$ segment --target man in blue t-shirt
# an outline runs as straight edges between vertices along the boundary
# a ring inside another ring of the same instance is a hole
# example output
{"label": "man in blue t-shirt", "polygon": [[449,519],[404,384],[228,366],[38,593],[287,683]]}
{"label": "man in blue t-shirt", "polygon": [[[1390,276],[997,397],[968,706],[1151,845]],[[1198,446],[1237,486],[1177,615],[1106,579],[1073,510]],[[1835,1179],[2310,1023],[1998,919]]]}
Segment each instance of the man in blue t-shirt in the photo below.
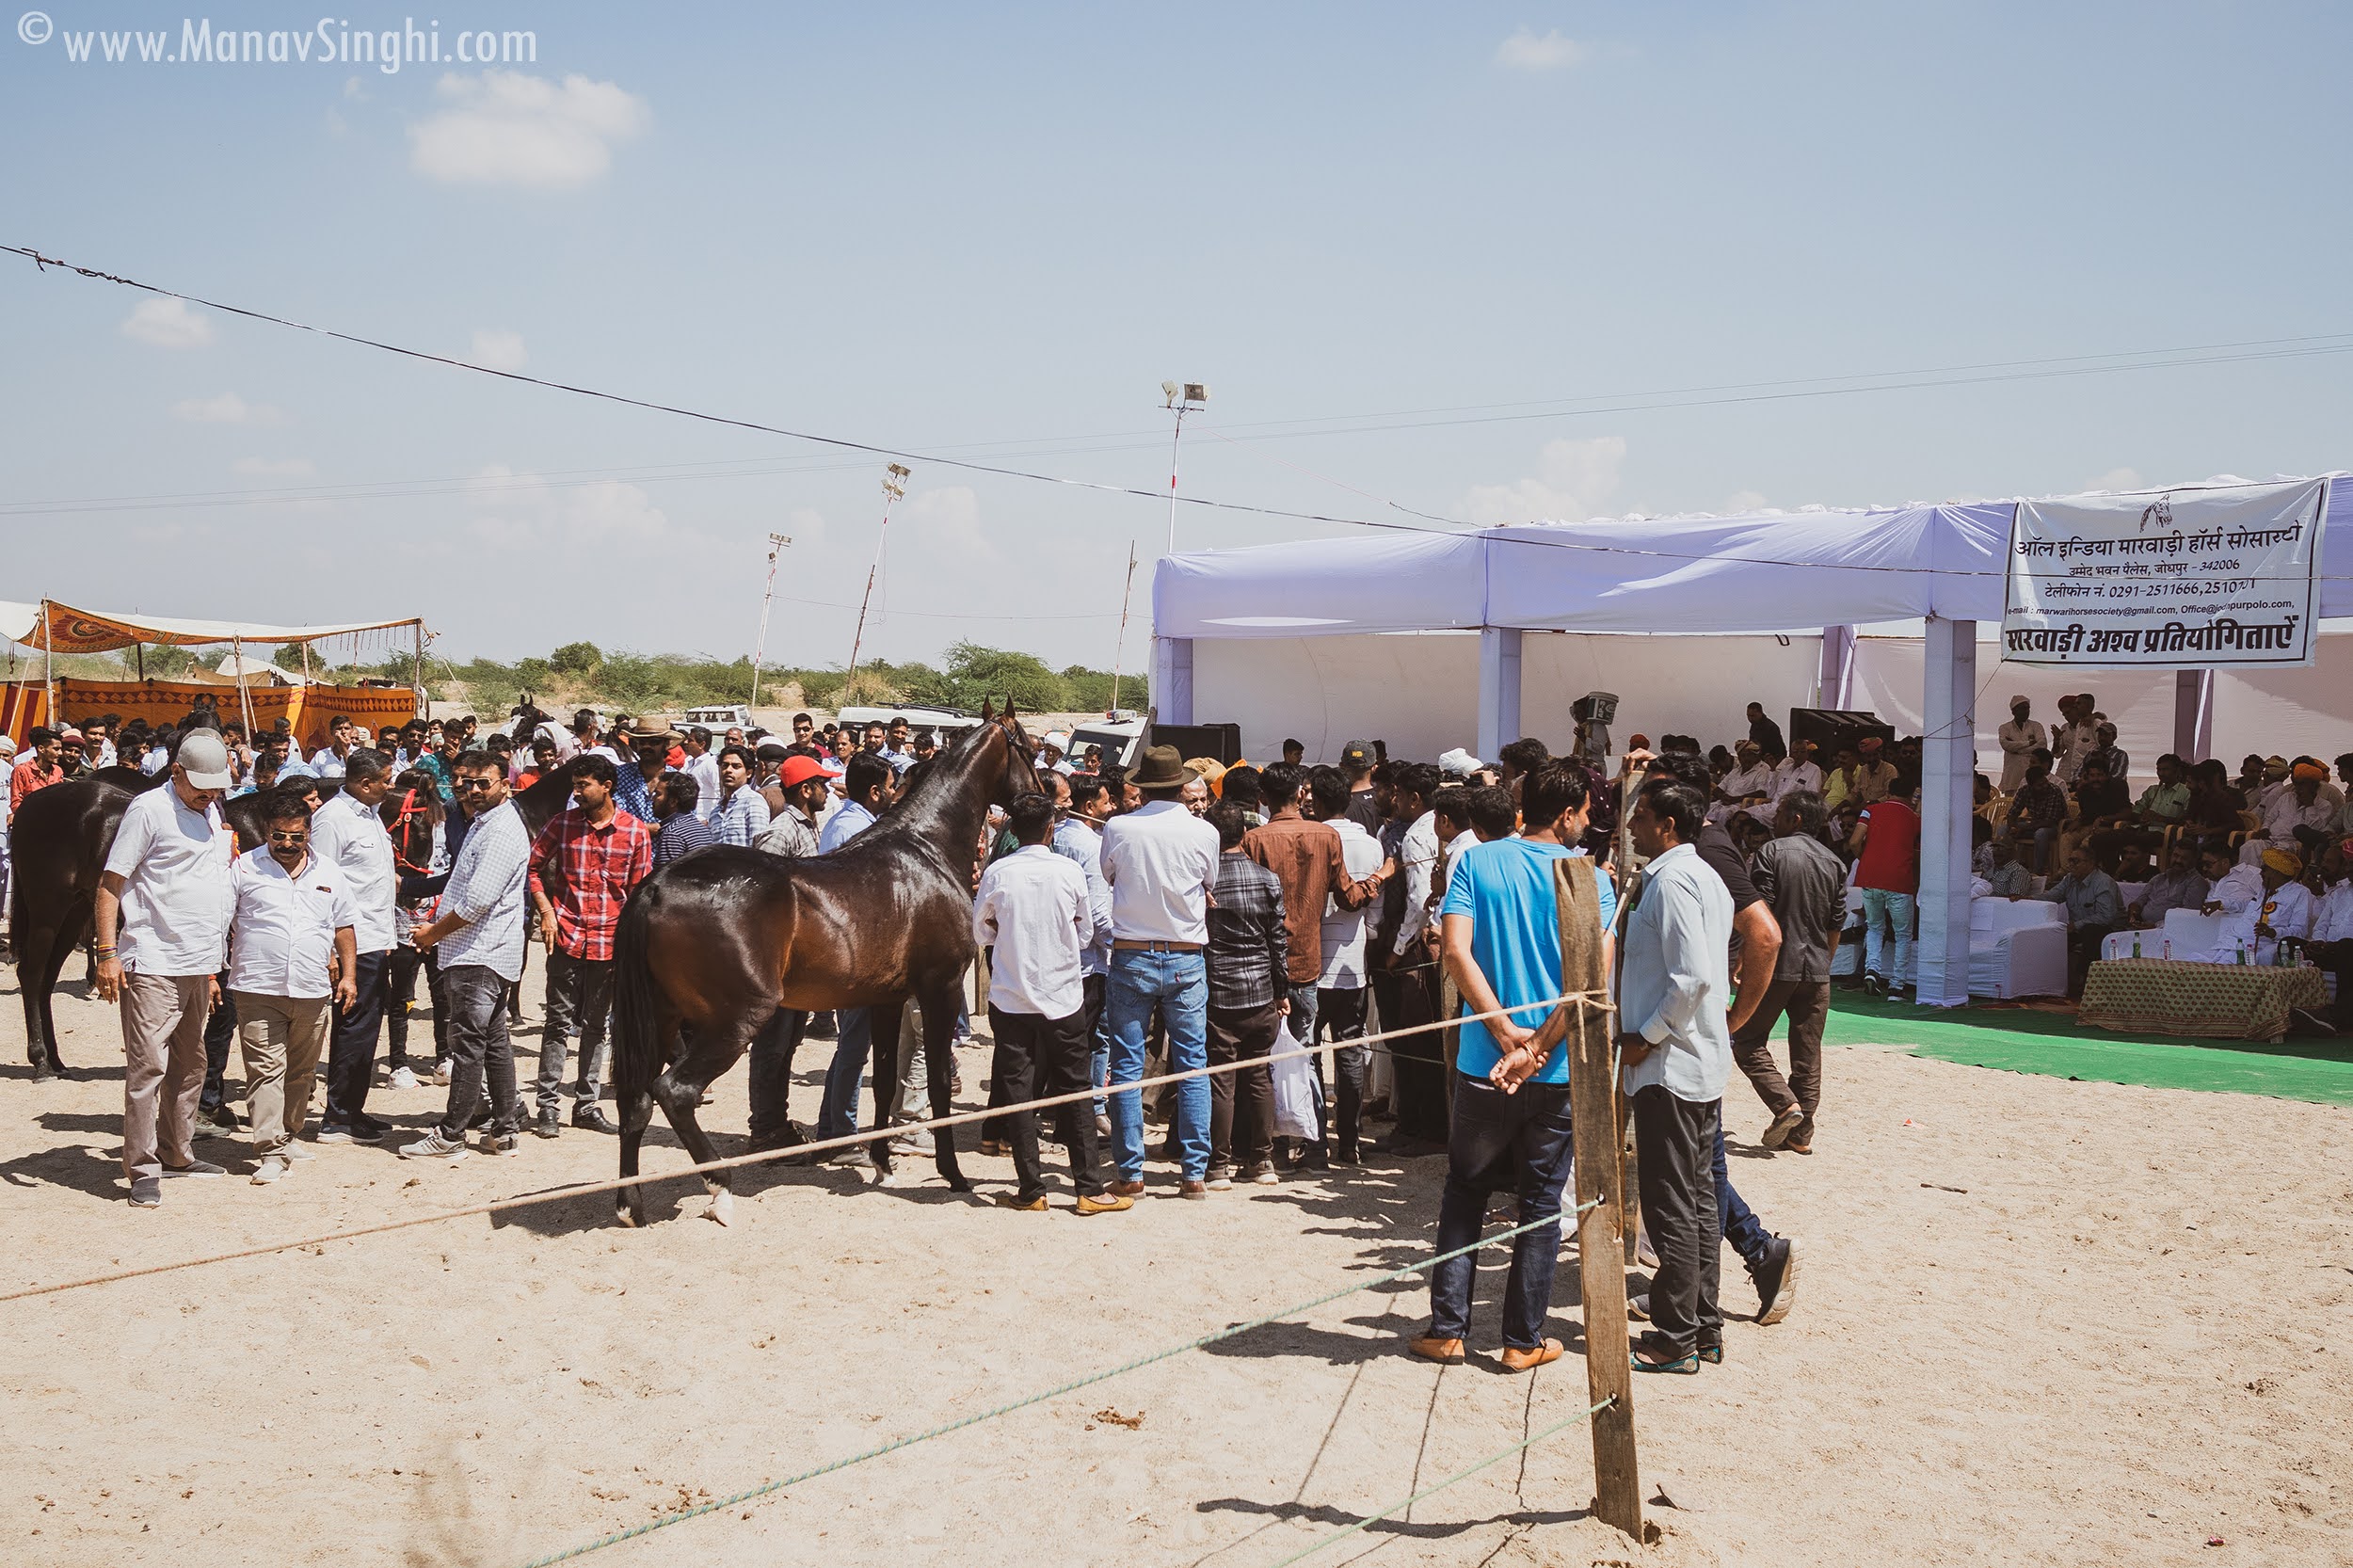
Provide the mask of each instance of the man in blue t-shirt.
{"label": "man in blue t-shirt", "polygon": [[[1443,956],[1470,1015],[1513,1009],[1506,1016],[1460,1024],[1449,1162],[1435,1249],[1443,1256],[1476,1242],[1490,1192],[1507,1186],[1519,1195],[1519,1223],[1549,1221],[1514,1238],[1504,1308],[1502,1364],[1513,1371],[1532,1369],[1561,1355],[1561,1341],[1542,1335],[1560,1243],[1561,1195],[1571,1167],[1571,1118],[1564,1042],[1539,1056],[1530,1044],[1561,990],[1561,955],[1552,867],[1564,856],[1586,857],[1598,888],[1606,970],[1616,901],[1609,878],[1577,848],[1590,819],[1583,772],[1551,760],[1521,780],[1522,834],[1469,848],[1452,865],[1440,912]],[[1433,1270],[1431,1328],[1410,1347],[1426,1360],[1464,1360],[1476,1257],[1465,1252]]]}

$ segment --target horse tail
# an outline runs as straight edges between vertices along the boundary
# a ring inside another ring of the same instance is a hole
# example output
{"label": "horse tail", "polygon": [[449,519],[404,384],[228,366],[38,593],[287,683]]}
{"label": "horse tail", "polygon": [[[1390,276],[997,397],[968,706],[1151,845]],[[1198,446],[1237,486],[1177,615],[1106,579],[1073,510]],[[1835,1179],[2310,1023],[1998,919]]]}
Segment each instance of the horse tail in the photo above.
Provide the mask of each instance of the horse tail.
{"label": "horse tail", "polygon": [[[613,1067],[616,1107],[620,1113],[619,1176],[629,1178],[638,1174],[641,1142],[652,1115],[654,1085],[664,1066],[665,1047],[650,963],[649,937],[652,905],[660,896],[658,885],[643,884],[624,907],[616,934],[613,1035]],[[646,1205],[642,1186],[620,1188],[615,1194],[616,1216],[627,1225],[644,1224]]]}

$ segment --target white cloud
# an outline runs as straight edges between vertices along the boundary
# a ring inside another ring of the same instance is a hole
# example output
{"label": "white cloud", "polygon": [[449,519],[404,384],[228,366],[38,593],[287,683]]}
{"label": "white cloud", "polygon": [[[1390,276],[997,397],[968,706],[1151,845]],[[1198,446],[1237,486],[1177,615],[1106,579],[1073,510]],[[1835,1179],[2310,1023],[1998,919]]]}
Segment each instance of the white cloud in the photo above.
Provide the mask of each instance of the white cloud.
{"label": "white cloud", "polygon": [[2084,488],[2090,491],[2110,490],[2131,490],[2145,488],[2145,482],[2137,471],[2130,467],[2121,467],[2111,470],[2090,481]]}
{"label": "white cloud", "polygon": [[1727,516],[1757,512],[1768,508],[1768,499],[1763,493],[1753,489],[1742,489],[1728,497],[1723,505],[1723,511]]}
{"label": "white cloud", "polygon": [[467,488],[476,515],[472,522],[488,547],[534,555],[549,552],[593,552],[608,547],[637,548],[669,542],[690,542],[698,536],[673,524],[641,488],[612,480],[583,486],[551,487],[539,476],[495,464],[475,475]]}
{"label": "white cloud", "polygon": [[141,300],[120,328],[124,336],[155,346],[177,349],[201,346],[212,343],[215,333],[209,319],[192,311],[184,299],[166,296]]}
{"label": "white cloud", "polygon": [[473,332],[471,357],[473,363],[494,370],[515,372],[522,370],[529,360],[522,336],[512,329],[478,328]]}
{"label": "white cloud", "polygon": [[1540,36],[1523,26],[1500,44],[1495,57],[1496,63],[1517,70],[1539,72],[1564,69],[1579,64],[1592,56],[1592,47],[1552,29]]}
{"label": "white cloud", "polygon": [[284,416],[281,410],[265,404],[249,404],[232,390],[211,397],[184,399],[169,405],[171,418],[190,423],[210,424],[272,425],[283,423]]}
{"label": "white cloud", "polygon": [[1577,521],[1589,518],[1615,491],[1626,445],[1624,437],[1608,436],[1579,440],[1559,439],[1546,443],[1540,454],[1537,474],[1508,485],[1483,485],[1471,487],[1457,508],[1470,522],[1482,526],[1545,520]]}
{"label": "white cloud", "polygon": [[314,473],[314,465],[307,458],[272,459],[249,456],[234,461],[232,471],[243,475],[262,477],[302,477]]}
{"label": "white cloud", "polygon": [[572,74],[558,82],[520,72],[488,71],[478,77],[445,74],[438,85],[439,94],[450,106],[410,128],[412,168],[429,178],[449,183],[504,184],[556,188],[579,186],[602,177],[610,168],[612,147],[640,135],[650,119],[647,102],[613,84]]}

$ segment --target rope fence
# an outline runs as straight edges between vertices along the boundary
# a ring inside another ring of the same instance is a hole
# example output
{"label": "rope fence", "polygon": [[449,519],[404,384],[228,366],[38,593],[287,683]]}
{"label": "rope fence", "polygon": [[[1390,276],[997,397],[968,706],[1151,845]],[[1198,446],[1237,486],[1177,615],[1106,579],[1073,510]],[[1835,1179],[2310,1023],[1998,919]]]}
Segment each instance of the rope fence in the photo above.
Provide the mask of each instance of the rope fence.
{"label": "rope fence", "polygon": [[[1558,1222],[1563,1217],[1556,1213],[1505,1230],[1455,1249],[1270,1314],[1246,1320],[956,1419],[856,1452],[809,1468],[530,1560],[521,1568],[545,1568],[713,1512],[727,1510],[823,1476],[867,1462],[1297,1316],[1354,1294],[1377,1288]],[[1561,1430],[1557,1426],[1430,1489],[1436,1490]],[[1601,1200],[1595,1199],[1568,1213],[1580,1213]],[[1391,1511],[1410,1505],[1417,1496],[1392,1506]],[[1591,1410],[1573,1419],[1590,1419]]]}
{"label": "rope fence", "polygon": [[1616,1011],[1606,991],[1571,992],[1532,1002],[1456,1016],[1236,1062],[1213,1064],[1097,1089],[1094,1087],[1003,1106],[989,1107],[730,1157],[666,1171],[588,1182],[234,1250],[0,1292],[4,1304],[200,1267],[351,1240],[475,1216],[486,1216],[620,1191],[627,1188],[783,1160],[800,1160],[872,1143],[982,1122],[1027,1111],[1040,1111],[1271,1064],[1273,1061],[1318,1055],[1481,1021],[1575,1004],[1580,1010]]}

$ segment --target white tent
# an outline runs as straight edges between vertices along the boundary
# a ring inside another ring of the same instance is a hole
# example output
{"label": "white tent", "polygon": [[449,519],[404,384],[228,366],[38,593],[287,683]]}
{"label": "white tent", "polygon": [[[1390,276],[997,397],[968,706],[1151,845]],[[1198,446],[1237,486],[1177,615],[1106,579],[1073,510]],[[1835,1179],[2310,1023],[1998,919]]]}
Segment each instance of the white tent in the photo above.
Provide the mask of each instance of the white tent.
{"label": "white tent", "polygon": [[[1459,533],[1401,529],[1355,537],[1164,557],[1154,578],[1155,698],[1162,721],[1191,724],[1196,640],[1311,639],[1361,633],[1476,630],[1479,641],[1478,748],[1484,757],[1519,733],[1526,632],[1779,633],[1817,638],[1826,696],[1851,684],[1856,625],[1911,620],[1925,622],[1919,715],[1924,741],[1920,1000],[1932,1005],[1966,1002],[1970,816],[1977,686],[1977,622],[2003,618],[2013,502],[1516,526]],[[2328,486],[2315,619],[2353,616],[2353,486]],[[2180,671],[2175,684],[2183,714],[2211,711],[2212,672]],[[2099,680],[2095,665],[2073,676],[2073,687]],[[2221,479],[2168,492],[2244,486]]]}

